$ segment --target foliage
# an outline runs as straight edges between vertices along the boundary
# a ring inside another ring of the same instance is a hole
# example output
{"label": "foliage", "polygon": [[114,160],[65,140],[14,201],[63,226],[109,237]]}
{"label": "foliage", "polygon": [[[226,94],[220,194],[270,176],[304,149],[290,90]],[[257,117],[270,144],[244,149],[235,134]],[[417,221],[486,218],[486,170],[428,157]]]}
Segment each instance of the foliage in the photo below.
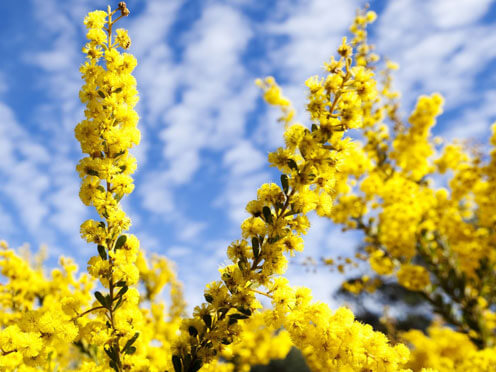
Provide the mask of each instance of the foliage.
{"label": "foliage", "polygon": [[[269,163],[281,171],[280,184],[263,184],[246,208],[250,215],[241,225],[241,239],[230,244],[226,251],[231,264],[220,269],[220,280],[207,284],[204,294],[205,302],[195,307],[191,318],[185,317],[181,287],[167,258],[146,257],[135,236],[126,232],[132,223],[120,206],[120,200],[134,189],[132,176],[137,163],[128,150],[139,143],[138,116],[133,108],[138,100],[136,85],[132,72],[137,62],[133,56],[120,50],[129,48],[131,41],[125,29],[112,30],[116,22],[130,13],[123,1],[116,10],[90,12],[85,19],[88,42],[83,49],[88,59],[80,68],[84,83],[79,98],[86,104],[85,118],[74,130],[85,156],[76,167],[82,179],[80,197],[85,205],[95,207],[99,220],[86,220],[81,226],[81,238],[96,245],[95,255],[88,260],[88,273],[77,275],[77,266],[69,259],[61,258],[61,267],[47,275],[39,261],[21,256],[2,242],[0,265],[4,279],[1,289],[0,370],[11,371],[218,371],[249,371],[251,367],[286,357],[293,346],[299,349],[311,371],[404,371],[429,367],[445,370],[467,370],[488,371],[495,366],[492,336],[492,256],[488,248],[494,243],[494,182],[496,152],[486,166],[480,157],[470,157],[457,145],[447,146],[442,156],[431,163],[426,158],[435,152],[428,140],[429,131],[441,109],[441,96],[421,97],[407,127],[399,120],[388,71],[382,89],[377,82],[372,64],[379,59],[367,43],[366,25],[376,20],[373,12],[358,12],[351,29],[354,38],[348,43],[345,37],[337,50],[339,57],[325,64],[326,76],[308,78],[308,112],[313,123],[310,129],[294,121],[294,109],[272,77],[257,81],[268,103],[280,107],[285,125],[285,146],[269,154]],[[412,330],[402,337],[413,349],[412,354],[403,343],[390,342],[385,335],[354,319],[353,313],[345,306],[333,311],[325,304],[313,301],[309,288],[293,288],[283,275],[290,257],[303,250],[303,236],[311,226],[306,215],[313,211],[351,228],[365,230],[370,264],[380,276],[396,272],[400,285],[423,294],[456,330],[431,326],[428,336]],[[452,169],[451,192],[433,188],[427,177],[435,168],[440,172]],[[364,128],[365,146],[345,135],[348,130]],[[387,117],[396,124],[392,141],[384,121]],[[259,300],[262,296],[270,299],[272,307],[263,309]],[[160,294],[167,285],[169,290],[168,306]],[[465,349],[469,359],[459,357]]]}

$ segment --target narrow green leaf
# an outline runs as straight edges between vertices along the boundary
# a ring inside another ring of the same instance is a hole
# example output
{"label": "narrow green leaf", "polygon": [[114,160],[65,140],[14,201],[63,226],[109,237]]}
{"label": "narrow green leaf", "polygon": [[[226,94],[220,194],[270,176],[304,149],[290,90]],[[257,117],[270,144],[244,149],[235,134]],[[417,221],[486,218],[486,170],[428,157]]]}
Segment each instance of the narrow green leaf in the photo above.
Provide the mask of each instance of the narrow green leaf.
{"label": "narrow green leaf", "polygon": [[312,124],[311,128],[312,132],[314,132],[318,130],[318,126],[316,124]]}
{"label": "narrow green leaf", "polygon": [[286,174],[282,174],[281,177],[281,184],[284,192],[287,196],[289,189],[289,183],[288,178]]}
{"label": "narrow green leaf", "polygon": [[121,280],[119,281],[114,285],[117,287],[123,287],[127,285],[125,284],[127,284],[125,280]]}
{"label": "narrow green leaf", "polygon": [[224,318],[226,314],[229,310],[228,308],[221,308],[217,311],[219,315],[218,317],[220,320],[224,319]]}
{"label": "narrow green leaf", "polygon": [[95,176],[99,176],[99,173],[96,171],[92,169],[86,169],[86,173],[89,175]]}
{"label": "narrow green leaf", "polygon": [[128,286],[123,286],[120,290],[117,295],[117,297],[122,297],[128,290]]}
{"label": "narrow green leaf", "polygon": [[253,237],[255,238],[252,238],[252,246],[253,254],[255,258],[259,258],[258,257],[260,253],[260,246],[259,241],[257,237]]}
{"label": "narrow green leaf", "polygon": [[252,314],[252,313],[251,309],[242,307],[237,307],[237,310],[243,314],[249,316],[253,315]]}
{"label": "narrow green leaf", "polygon": [[244,271],[247,266],[247,262],[243,260],[239,260],[238,262],[238,266],[241,271]]}
{"label": "narrow green leaf", "polygon": [[172,361],[174,368],[175,372],[182,372],[182,365],[181,358],[179,356],[175,355],[172,357]]}
{"label": "narrow green leaf", "polygon": [[202,316],[202,318],[208,328],[210,328],[212,324],[212,318],[210,314],[206,314]]}
{"label": "narrow green leaf", "polygon": [[109,362],[109,366],[117,372],[119,372],[117,365],[115,361],[112,360]]}
{"label": "narrow green leaf", "polygon": [[229,315],[230,318],[240,320],[244,319],[248,319],[250,317],[244,314],[238,314],[236,313],[234,314]]}
{"label": "narrow green leaf", "polygon": [[209,294],[204,294],[204,297],[207,302],[212,303],[213,299],[214,300],[213,296],[212,296]]}
{"label": "narrow green leaf", "polygon": [[105,95],[103,91],[99,90],[97,91],[99,92],[97,92],[101,98],[105,98]]}
{"label": "narrow green leaf", "polygon": [[196,372],[202,367],[203,363],[200,359],[195,359],[192,364],[190,368],[190,369],[192,372]]}
{"label": "narrow green leaf", "polygon": [[136,347],[132,346],[128,347],[126,350],[126,354],[131,355],[135,353],[136,351]]}
{"label": "narrow green leaf", "polygon": [[122,87],[119,87],[112,92],[114,93],[120,93],[122,91]]}
{"label": "narrow green leaf", "polygon": [[133,337],[128,340],[125,345],[123,349],[124,350],[125,350],[132,346],[138,338],[139,336],[139,332],[136,332],[133,336]]}
{"label": "narrow green leaf", "polygon": [[105,190],[103,186],[99,185],[97,188],[97,190],[101,191],[101,192],[105,193]]}
{"label": "narrow green leaf", "polygon": [[108,348],[110,349],[104,348],[105,353],[109,356],[110,359],[113,359],[114,358],[113,351],[112,347]]}
{"label": "narrow green leaf", "polygon": [[127,240],[127,236],[125,235],[121,235],[117,240],[114,247],[114,250],[118,250],[119,249],[125,244]]}
{"label": "narrow green leaf", "polygon": [[117,310],[122,303],[123,301],[123,297],[119,297],[119,299],[117,301],[116,305],[114,307],[113,311]]}
{"label": "narrow green leaf", "polygon": [[102,259],[103,260],[107,260],[107,254],[104,246],[100,245],[97,246],[98,252],[99,254]]}
{"label": "narrow green leaf", "polygon": [[271,210],[268,206],[264,206],[262,211],[266,222],[270,224],[271,222],[272,224],[272,214]]}
{"label": "narrow green leaf", "polygon": [[289,159],[288,162],[288,166],[292,169],[298,171],[298,167],[297,164],[294,159]]}
{"label": "narrow green leaf", "polygon": [[194,337],[195,337],[199,334],[198,333],[197,329],[193,326],[189,326],[188,330],[190,335]]}
{"label": "narrow green leaf", "polygon": [[107,303],[105,298],[102,294],[101,292],[97,291],[94,294],[96,299],[100,302],[100,304],[106,308],[107,308]]}

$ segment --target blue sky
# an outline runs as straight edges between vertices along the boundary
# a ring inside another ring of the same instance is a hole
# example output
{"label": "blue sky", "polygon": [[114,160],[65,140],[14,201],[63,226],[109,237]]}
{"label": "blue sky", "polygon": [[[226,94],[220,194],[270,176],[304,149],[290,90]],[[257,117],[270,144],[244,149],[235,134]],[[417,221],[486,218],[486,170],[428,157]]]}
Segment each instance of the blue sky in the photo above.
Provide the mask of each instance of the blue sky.
{"label": "blue sky", "polygon": [[[128,28],[133,42],[130,52],[139,59],[136,74],[141,100],[138,106],[143,142],[135,152],[139,162],[135,191],[123,204],[133,220],[133,231],[140,239],[145,250],[166,255],[176,261],[190,304],[200,300],[204,284],[218,277],[217,268],[225,262],[225,249],[230,241],[239,237],[246,202],[255,197],[257,186],[277,178],[267,165],[266,154],[281,144],[282,127],[276,121],[277,113],[266,108],[253,81],[258,77],[274,74],[294,102],[302,122],[308,122],[304,109],[304,79],[319,72],[323,63],[333,53],[352,20],[355,10],[364,2],[347,0],[229,1],[133,0],[127,3],[132,15],[121,21],[119,27]],[[0,237],[16,247],[28,242],[35,250],[41,243],[48,244],[52,266],[60,255],[74,256],[84,270],[87,259],[96,252],[95,247],[84,244],[79,237],[79,224],[91,215],[78,199],[79,181],[74,168],[81,155],[72,131],[82,118],[83,108],[77,97],[81,82],[78,69],[83,60],[84,28],[81,20],[88,11],[107,7],[104,1],[19,0],[0,2],[0,168]],[[496,2],[491,0],[390,0],[370,2],[380,17],[370,30],[379,53],[401,64],[395,82],[403,94],[403,111],[408,113],[418,95],[440,91],[446,98],[445,112],[434,132],[450,138],[469,138],[484,144],[491,123],[496,119]],[[306,257],[351,252],[358,238],[352,234],[343,234],[328,221],[312,217],[313,227],[306,240]],[[327,300],[339,280],[322,269],[318,274],[308,273],[297,265],[291,265],[288,272],[292,283],[310,286],[320,300]]]}

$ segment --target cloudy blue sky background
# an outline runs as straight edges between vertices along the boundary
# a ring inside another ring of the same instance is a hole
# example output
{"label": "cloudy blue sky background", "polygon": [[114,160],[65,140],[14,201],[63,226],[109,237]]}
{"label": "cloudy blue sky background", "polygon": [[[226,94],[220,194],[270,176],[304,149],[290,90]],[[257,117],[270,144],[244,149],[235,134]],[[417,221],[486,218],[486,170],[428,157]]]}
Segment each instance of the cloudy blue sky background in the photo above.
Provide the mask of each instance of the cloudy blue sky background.
{"label": "cloudy blue sky background", "polygon": [[[131,16],[119,22],[119,27],[128,28],[133,42],[130,52],[139,59],[136,74],[141,100],[137,108],[141,117],[142,144],[135,151],[139,163],[135,192],[123,202],[133,221],[133,230],[147,251],[164,254],[177,262],[180,279],[185,283],[187,298],[192,305],[201,299],[204,284],[218,277],[217,268],[225,262],[225,247],[240,235],[239,225],[245,217],[244,205],[255,196],[257,186],[277,178],[266,162],[267,153],[281,144],[282,127],[276,122],[277,112],[267,109],[253,81],[256,77],[275,75],[298,109],[301,120],[307,122],[304,110],[305,78],[320,72],[322,64],[335,50],[362,1],[336,0],[232,1],[130,0]],[[81,84],[78,67],[84,60],[80,48],[84,43],[83,17],[89,10],[106,8],[106,1],[0,0],[0,203],[0,237],[15,247],[27,242],[34,248],[45,242],[50,250],[50,264],[54,265],[59,255],[74,256],[83,269],[96,248],[83,243],[79,236],[79,226],[91,213],[78,199],[79,181],[74,168],[81,154],[72,129],[83,117],[83,108],[78,99],[78,91]],[[370,2],[380,16],[370,31],[379,53],[401,64],[395,83],[403,93],[403,111],[408,113],[418,95],[440,91],[446,98],[445,112],[434,133],[452,138],[471,138],[482,143],[488,138],[490,123],[496,119],[496,2],[491,0],[391,0]],[[306,255],[317,257],[331,253],[352,251],[358,237],[352,234],[343,234],[328,221],[312,217],[312,228],[306,239]],[[310,286],[318,299],[327,300],[338,281],[324,269],[314,275],[293,264],[288,271],[292,283]]]}

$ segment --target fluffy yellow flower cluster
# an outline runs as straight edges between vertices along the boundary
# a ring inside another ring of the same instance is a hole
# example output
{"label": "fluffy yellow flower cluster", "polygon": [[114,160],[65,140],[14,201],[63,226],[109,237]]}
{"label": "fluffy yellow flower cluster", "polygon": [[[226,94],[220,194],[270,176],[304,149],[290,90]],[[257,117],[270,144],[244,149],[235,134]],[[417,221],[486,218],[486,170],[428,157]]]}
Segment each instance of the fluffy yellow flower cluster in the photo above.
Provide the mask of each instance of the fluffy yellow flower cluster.
{"label": "fluffy yellow flower cluster", "polygon": [[[458,143],[446,143],[431,136],[431,130],[442,111],[443,99],[439,94],[421,96],[406,123],[398,113],[398,93],[393,90],[391,74],[399,66],[387,61],[382,87],[371,105],[366,108],[363,122],[364,144],[356,143],[353,165],[341,168],[342,173],[348,173],[347,186],[339,188],[330,218],[350,230],[361,230],[365,237],[365,251],[356,257],[368,262],[376,277],[365,276],[343,284],[344,288],[354,292],[375,289],[380,278],[390,282],[395,274],[396,281],[408,290],[419,292],[445,322],[460,332],[466,333],[476,347],[492,347],[496,341],[495,313],[496,295],[493,289],[496,282],[494,245],[496,241],[496,176],[496,125],[493,125],[492,147],[489,156]],[[376,58],[369,57],[370,50],[362,33],[358,32],[360,48],[364,53],[362,65],[366,66]],[[484,356],[490,356],[494,349],[485,349]],[[426,362],[417,367],[437,367]],[[351,31],[358,31],[355,23]],[[463,364],[455,363],[457,369]],[[324,262],[335,262],[330,258]]]}
{"label": "fluffy yellow flower cluster", "polygon": [[434,371],[443,372],[465,372],[496,371],[496,348],[488,348],[480,351],[470,340],[466,334],[458,333],[449,328],[444,328],[437,325],[432,325],[428,331],[428,336],[421,332],[416,330],[407,331],[402,337],[414,347],[408,366],[415,371],[419,370],[426,365]]}
{"label": "fluffy yellow flower cluster", "polygon": [[0,242],[0,265],[3,278],[0,288],[0,306],[1,310],[0,323],[0,371],[34,371],[41,366],[51,371],[57,365],[68,367],[72,360],[74,348],[67,347],[76,340],[78,333],[78,328],[72,320],[71,300],[86,304],[90,301],[91,296],[89,292],[93,285],[92,281],[86,273],[78,278],[74,276],[77,267],[72,260],[61,258],[62,270],[58,269],[53,270],[50,278],[45,277],[41,268],[42,257],[35,258],[35,263],[29,264],[31,260],[27,251],[24,258],[18,255],[4,242]]}
{"label": "fluffy yellow flower cluster", "polygon": [[221,358],[215,360],[211,363],[201,368],[201,372],[250,372],[252,365],[264,365],[275,359],[285,359],[293,344],[287,331],[272,327],[267,327],[265,320],[266,312],[258,312],[242,323],[239,335],[233,343],[229,345],[222,351]]}
{"label": "fluffy yellow flower cluster", "polygon": [[[76,275],[77,267],[72,260],[60,258],[61,269],[52,270],[50,275],[46,275],[42,265],[43,255],[32,257],[26,252],[22,255],[18,255],[3,242],[0,242],[0,265],[3,278],[0,287],[0,306],[1,310],[0,325],[0,371],[10,371],[33,372],[41,370],[76,372],[110,372],[114,369],[108,367],[108,357],[100,345],[111,340],[105,321],[101,321],[102,312],[92,319],[86,319],[89,315],[103,310],[91,307],[93,300],[92,290],[95,286],[96,280],[88,274]],[[181,286],[178,282],[169,261],[162,257],[154,257],[147,259],[141,251],[136,263],[141,272],[140,287],[145,288],[144,295],[140,297],[139,308],[143,320],[139,325],[139,349],[133,355],[132,361],[124,359],[131,371],[150,371],[157,372],[172,369],[169,359],[163,357],[171,354],[171,343],[179,328],[184,311],[184,303]],[[169,286],[170,303],[167,307],[162,298],[161,294],[165,286]],[[80,310],[87,307],[87,311]],[[131,346],[138,347],[137,343]]]}

